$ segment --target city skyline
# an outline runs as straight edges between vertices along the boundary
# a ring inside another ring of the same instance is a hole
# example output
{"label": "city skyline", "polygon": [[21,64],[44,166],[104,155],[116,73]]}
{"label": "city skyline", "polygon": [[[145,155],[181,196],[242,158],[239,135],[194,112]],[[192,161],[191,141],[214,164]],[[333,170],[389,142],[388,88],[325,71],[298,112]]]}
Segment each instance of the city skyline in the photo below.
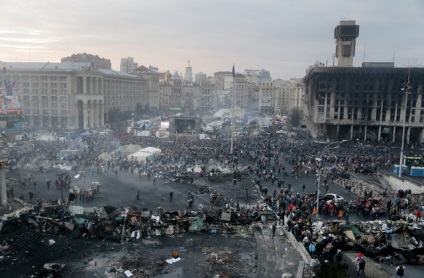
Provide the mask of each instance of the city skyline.
{"label": "city skyline", "polygon": [[20,1],[6,0],[0,3],[3,14],[3,23],[0,30],[0,62],[59,62],[61,58],[80,53],[89,53],[111,60],[113,70],[119,70],[121,58],[132,57],[140,65],[157,67],[162,71],[168,70],[183,73],[189,59],[194,73],[203,72],[209,76],[218,71],[230,71],[234,63],[237,73],[247,69],[264,69],[270,71],[273,79],[302,78],[305,74],[305,70],[317,61],[332,66],[335,47],[333,32],[341,20],[355,20],[360,27],[353,66],[360,66],[362,62],[395,62],[396,67],[422,66],[423,60],[421,47],[424,43],[424,37],[419,35],[424,22],[421,15],[424,10],[424,2],[417,0],[408,1],[407,5],[401,0],[358,1],[336,0],[314,1],[310,0],[284,1],[270,0],[222,1],[169,0],[157,1],[117,1],[113,0],[69,1],[55,1],[51,0],[35,1],[24,0]]}

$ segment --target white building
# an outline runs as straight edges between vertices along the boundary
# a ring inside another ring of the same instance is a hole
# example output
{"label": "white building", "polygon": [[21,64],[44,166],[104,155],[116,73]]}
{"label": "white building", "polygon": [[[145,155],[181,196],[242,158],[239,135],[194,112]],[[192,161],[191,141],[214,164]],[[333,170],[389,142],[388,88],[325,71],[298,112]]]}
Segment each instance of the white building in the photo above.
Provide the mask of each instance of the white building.
{"label": "white building", "polygon": [[126,58],[121,58],[120,67],[120,71],[123,72],[128,73],[132,73],[137,67],[138,69],[138,63],[134,62],[134,61],[133,57],[128,57]]}

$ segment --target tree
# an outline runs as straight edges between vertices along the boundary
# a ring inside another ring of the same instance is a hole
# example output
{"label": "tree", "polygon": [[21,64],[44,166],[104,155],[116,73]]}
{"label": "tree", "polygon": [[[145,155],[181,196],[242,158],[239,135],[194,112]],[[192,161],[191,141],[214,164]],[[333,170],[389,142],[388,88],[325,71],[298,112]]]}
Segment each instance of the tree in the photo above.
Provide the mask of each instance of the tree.
{"label": "tree", "polygon": [[296,127],[299,126],[302,120],[302,111],[298,108],[294,107],[296,108],[292,108],[290,116],[290,120],[289,121],[292,127]]}

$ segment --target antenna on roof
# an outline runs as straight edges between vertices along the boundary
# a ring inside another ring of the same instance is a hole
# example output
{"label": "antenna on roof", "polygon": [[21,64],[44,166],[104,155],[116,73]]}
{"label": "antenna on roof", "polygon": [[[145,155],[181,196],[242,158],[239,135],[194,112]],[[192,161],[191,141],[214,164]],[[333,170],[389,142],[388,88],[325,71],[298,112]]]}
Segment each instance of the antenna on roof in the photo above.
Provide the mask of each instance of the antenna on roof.
{"label": "antenna on roof", "polygon": [[364,46],[363,58],[363,62],[365,62],[366,48],[366,43]]}
{"label": "antenna on roof", "polygon": [[396,50],[394,50],[393,55],[393,65],[395,62],[395,54]]}

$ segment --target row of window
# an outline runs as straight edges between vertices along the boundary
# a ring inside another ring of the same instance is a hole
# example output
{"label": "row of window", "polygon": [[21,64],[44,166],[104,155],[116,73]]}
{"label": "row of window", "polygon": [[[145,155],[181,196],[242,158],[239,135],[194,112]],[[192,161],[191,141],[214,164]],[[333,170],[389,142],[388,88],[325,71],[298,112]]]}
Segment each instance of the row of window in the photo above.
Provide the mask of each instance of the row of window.
{"label": "row of window", "polygon": [[[36,108],[32,110],[32,114],[31,112],[31,109],[27,108],[24,109],[25,115],[34,115],[53,116],[57,116],[59,111],[54,109],[50,111],[45,109],[41,110]],[[64,109],[65,110],[60,110],[61,117],[62,116],[67,116],[68,114],[68,110]]]}
{"label": "row of window", "polygon": [[32,75],[16,75],[12,76],[7,76],[8,81],[9,80],[20,81],[30,81],[28,80],[35,81],[57,81],[66,82],[67,80],[67,76],[48,76],[42,75],[44,76]]}

